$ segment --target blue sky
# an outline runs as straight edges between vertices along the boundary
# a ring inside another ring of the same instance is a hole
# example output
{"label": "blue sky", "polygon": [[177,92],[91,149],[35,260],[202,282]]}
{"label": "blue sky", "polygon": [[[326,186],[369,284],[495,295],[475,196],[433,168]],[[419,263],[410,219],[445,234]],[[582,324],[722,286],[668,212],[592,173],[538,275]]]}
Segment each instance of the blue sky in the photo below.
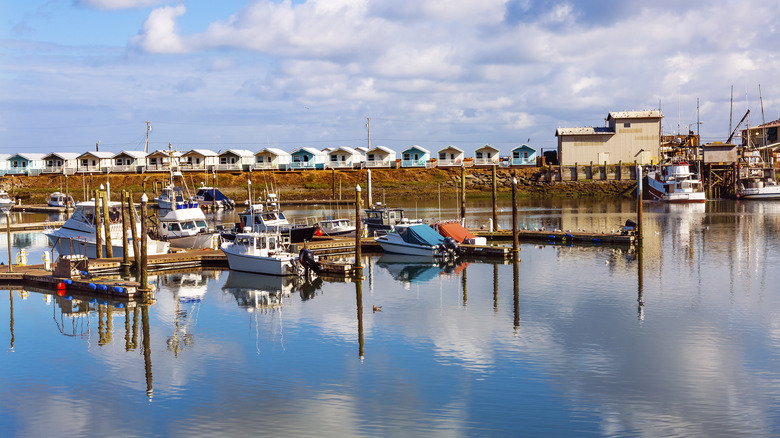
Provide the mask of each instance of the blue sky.
{"label": "blue sky", "polygon": [[698,97],[703,141],[723,141],[728,136],[731,86],[734,90],[734,124],[750,106],[752,126],[761,123],[760,84],[766,121],[780,118],[777,41],[780,5],[773,2],[743,1],[629,1],[572,2],[549,0],[319,0],[297,1],[32,0],[0,3],[0,152],[85,152],[101,141],[101,150],[117,151],[142,148],[145,137],[145,121],[152,122],[151,148],[165,148],[170,141],[178,150],[279,147],[289,151],[296,147],[363,146],[367,144],[366,118],[371,117],[371,143],[400,150],[414,143],[435,151],[451,143],[470,152],[488,142],[506,153],[521,142],[549,150],[555,147],[557,127],[601,126],[609,111],[663,109],[665,133],[684,132],[697,116]]}

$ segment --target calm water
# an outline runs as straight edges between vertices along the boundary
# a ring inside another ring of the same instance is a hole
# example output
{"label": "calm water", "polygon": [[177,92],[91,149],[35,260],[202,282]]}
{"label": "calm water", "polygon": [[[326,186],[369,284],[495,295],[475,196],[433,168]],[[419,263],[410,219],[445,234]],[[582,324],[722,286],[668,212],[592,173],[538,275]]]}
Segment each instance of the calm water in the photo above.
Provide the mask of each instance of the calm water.
{"label": "calm water", "polygon": [[[591,436],[755,436],[780,434],[780,275],[779,251],[780,203],[715,201],[699,206],[645,205],[645,243],[641,263],[625,250],[606,247],[523,244],[519,265],[470,262],[448,267],[385,256],[364,258],[366,280],[362,284],[318,282],[302,285],[267,277],[216,271],[179,273],[154,276],[156,303],[146,308],[122,308],[81,297],[38,292],[0,290],[0,373],[0,428],[5,436],[180,436],[209,435],[350,436]],[[554,203],[521,201],[520,225],[566,229],[610,230],[635,215],[632,202],[567,201]],[[30,263],[39,263],[48,245],[39,233],[14,233],[11,246],[28,250]],[[438,202],[416,205],[418,217],[456,217],[458,207],[453,199],[439,207]],[[470,204],[469,221],[476,226],[488,222],[490,204]],[[320,212],[316,207],[288,213],[301,216]],[[0,261],[7,261],[7,243],[3,234]],[[510,226],[507,204],[500,218],[502,226]],[[362,294],[362,316],[357,312],[357,288]]]}

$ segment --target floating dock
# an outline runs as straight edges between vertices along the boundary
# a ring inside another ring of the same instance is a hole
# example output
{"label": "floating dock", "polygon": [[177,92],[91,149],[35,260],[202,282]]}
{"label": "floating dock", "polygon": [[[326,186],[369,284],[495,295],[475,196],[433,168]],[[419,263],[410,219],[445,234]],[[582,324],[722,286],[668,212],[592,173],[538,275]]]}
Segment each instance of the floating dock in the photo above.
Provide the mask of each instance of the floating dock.
{"label": "floating dock", "polygon": [[[525,241],[543,242],[570,243],[611,244],[622,245],[631,245],[635,243],[636,236],[630,234],[606,233],[570,232],[559,231],[531,230],[518,230],[518,240]],[[490,241],[512,241],[512,230],[489,231],[477,230],[472,230],[473,234],[478,237],[485,237]]]}

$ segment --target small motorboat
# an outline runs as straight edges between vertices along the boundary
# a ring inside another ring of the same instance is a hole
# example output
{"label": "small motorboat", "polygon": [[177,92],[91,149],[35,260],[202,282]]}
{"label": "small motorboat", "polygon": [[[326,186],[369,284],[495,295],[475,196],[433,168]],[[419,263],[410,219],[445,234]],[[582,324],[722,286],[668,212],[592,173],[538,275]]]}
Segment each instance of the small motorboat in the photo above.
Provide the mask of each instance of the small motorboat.
{"label": "small motorboat", "polygon": [[202,206],[211,206],[216,204],[216,208],[221,209],[233,209],[235,206],[235,202],[227,197],[217,188],[203,185],[198,190],[196,194],[191,199]]}
{"label": "small motorboat", "polygon": [[356,227],[350,224],[350,220],[345,218],[336,219],[332,218],[328,218],[320,221],[315,225],[318,227],[317,235],[328,236],[343,236],[355,233]]}
{"label": "small motorboat", "polygon": [[10,210],[15,204],[14,200],[9,197],[8,193],[4,190],[0,189],[0,210],[4,212],[10,211]]}
{"label": "small motorboat", "polygon": [[404,216],[404,210],[401,208],[390,208],[378,202],[373,207],[365,209],[365,215],[362,219],[362,223],[366,226],[369,236],[378,236],[389,232],[393,226],[400,224],[420,224],[423,222],[419,219],[411,220]]}
{"label": "small motorboat", "polygon": [[278,233],[267,233],[247,232],[245,233],[237,233],[232,241],[222,243],[220,248],[226,256],[230,270],[278,276],[300,276],[304,274],[306,266],[312,269],[319,273],[319,266],[315,258],[308,249],[302,249],[300,254],[290,253],[286,243]]}
{"label": "small motorboat", "polygon": [[210,230],[207,224],[205,215],[195,202],[185,204],[173,204],[175,208],[169,211],[163,216],[159,218],[158,229],[158,234],[161,240],[170,242],[171,247],[190,249],[195,249],[216,248],[215,243],[219,234],[216,230]]}
{"label": "small motorboat", "polygon": [[672,161],[660,164],[655,168],[648,171],[647,181],[649,194],[653,199],[670,203],[702,203],[706,202],[706,197],[701,179],[697,178],[693,172],[691,172],[690,166],[687,162],[680,160],[672,160]]}
{"label": "small motorboat", "polygon": [[[290,243],[299,243],[311,240],[317,230],[317,226],[302,223],[298,224],[291,224],[283,212],[279,209],[279,205],[275,194],[269,194],[265,202],[260,202],[248,205],[247,209],[239,214],[240,221],[237,225],[237,232],[277,233],[289,240]],[[222,236],[224,240],[231,240],[234,234],[226,231]]]}
{"label": "small motorboat", "polygon": [[416,256],[441,257],[448,257],[452,258],[458,255],[459,249],[457,244],[454,239],[450,237],[446,238],[442,236],[432,228],[426,224],[400,224],[394,226],[393,230],[384,235],[375,238],[375,240],[382,248],[384,252]]}

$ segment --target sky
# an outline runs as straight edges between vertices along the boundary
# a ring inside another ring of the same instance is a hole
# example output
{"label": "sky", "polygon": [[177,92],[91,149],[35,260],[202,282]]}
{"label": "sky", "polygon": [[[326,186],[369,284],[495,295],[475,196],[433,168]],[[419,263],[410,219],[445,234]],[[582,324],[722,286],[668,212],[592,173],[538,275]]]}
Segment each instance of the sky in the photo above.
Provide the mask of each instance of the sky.
{"label": "sky", "polygon": [[33,152],[87,152],[97,147],[105,151],[143,150],[150,121],[149,150],[207,148],[211,150],[316,147],[383,145],[399,151],[416,144],[434,152],[451,144],[470,152],[487,143],[506,153],[523,142],[537,149],[555,149],[558,127],[603,126],[610,111],[662,109],[664,134],[700,130],[704,142],[723,141],[749,107],[751,126],[780,118],[780,86],[777,82],[780,3],[752,0],[678,1],[430,0],[186,0],[1,0],[0,15],[0,153]]}

